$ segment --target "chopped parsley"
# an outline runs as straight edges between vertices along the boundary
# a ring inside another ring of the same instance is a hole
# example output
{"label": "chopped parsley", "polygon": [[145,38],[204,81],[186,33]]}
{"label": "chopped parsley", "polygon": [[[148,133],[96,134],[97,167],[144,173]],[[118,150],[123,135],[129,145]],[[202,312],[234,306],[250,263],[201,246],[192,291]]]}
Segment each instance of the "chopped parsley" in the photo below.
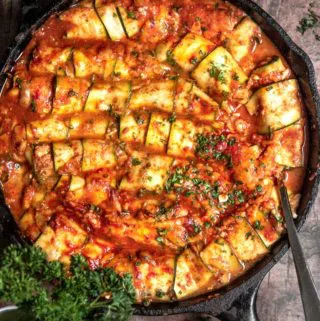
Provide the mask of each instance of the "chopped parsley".
{"label": "chopped parsley", "polygon": [[256,191],[260,193],[263,191],[263,187],[261,185],[257,185],[256,187]]}
{"label": "chopped parsley", "polygon": [[16,78],[16,80],[15,81],[19,89],[22,89],[22,82],[23,82],[21,78]]}
{"label": "chopped parsley", "polygon": [[304,17],[299,21],[299,25],[297,27],[297,31],[301,33],[302,35],[309,30],[312,30],[314,36],[316,40],[320,41],[320,34],[316,32],[318,31],[317,30],[320,26],[320,15],[315,12],[313,8],[314,6],[313,2],[312,1],[309,5],[308,11],[305,17]]}
{"label": "chopped parsley", "polygon": [[182,8],[179,6],[173,6],[172,9],[177,12]]}
{"label": "chopped parsley", "polygon": [[139,52],[134,50],[130,52],[132,53],[131,54],[132,56],[137,58],[139,56]]}
{"label": "chopped parsley", "polygon": [[205,223],[204,221],[204,226],[207,230],[208,229],[213,225],[209,222],[207,221]]}
{"label": "chopped parsley", "polygon": [[169,116],[168,120],[171,124],[172,123],[176,121],[176,115],[177,114],[173,113]]}
{"label": "chopped parsley", "polygon": [[31,106],[30,107],[32,112],[36,112],[36,103],[34,99],[32,99],[31,102]]}
{"label": "chopped parsley", "polygon": [[157,238],[156,236],[156,240],[159,244],[163,245],[164,243],[164,238],[162,236],[158,236]]}
{"label": "chopped parsley", "polygon": [[263,226],[262,226],[260,221],[258,220],[256,220],[253,225],[256,230],[263,230]]}
{"label": "chopped parsley", "polygon": [[195,65],[195,63],[196,65],[198,61],[197,57],[193,57],[190,61],[190,63]]}
{"label": "chopped parsley", "polygon": [[131,11],[127,11],[127,17],[131,19],[135,19],[136,21],[137,18],[135,12]]}
{"label": "chopped parsley", "polygon": [[161,298],[165,296],[165,291],[164,293],[161,289],[157,289],[156,292],[156,296],[159,298]]}
{"label": "chopped parsley", "polygon": [[166,53],[166,59],[167,63],[168,63],[173,66],[176,66],[177,64],[175,60],[174,59],[173,53],[172,50],[168,50]]}
{"label": "chopped parsley", "polygon": [[159,208],[156,213],[156,216],[159,220],[162,217],[166,217],[168,212],[169,212],[169,209],[164,206],[165,205],[160,205]]}
{"label": "chopped parsley", "polygon": [[132,158],[131,163],[133,166],[137,166],[141,164],[141,160],[137,158]]}
{"label": "chopped parsley", "polygon": [[68,320],[73,321],[96,320],[113,321],[111,320],[126,321],[132,316],[133,310],[132,306],[135,301],[135,290],[132,284],[132,279],[129,274],[119,275],[110,268],[100,268],[96,270],[91,270],[84,256],[78,255],[72,256],[70,265],[68,269],[59,261],[48,261],[45,253],[38,247],[31,246],[11,245],[3,253],[0,265],[0,299],[4,302],[11,302],[32,315],[36,321],[55,321]]}
{"label": "chopped parsley", "polygon": [[167,229],[163,228],[157,228],[157,232],[159,236],[163,236],[167,235],[168,231]]}
{"label": "chopped parsley", "polygon": [[214,78],[215,79],[219,82],[223,84],[225,84],[227,83],[226,74],[226,65],[222,64],[217,65],[216,63],[212,62],[211,61],[211,66],[209,70],[208,70],[210,77]]}
{"label": "chopped parsley", "polygon": [[[229,169],[233,167],[232,159],[230,154],[228,154],[228,146],[233,146],[237,140],[233,137],[228,139],[223,135],[208,135],[198,134],[196,141],[196,150],[195,148],[196,153],[199,157],[207,159],[207,160],[211,158],[215,159],[219,161],[225,161]],[[226,145],[223,151],[216,149],[224,141]]]}

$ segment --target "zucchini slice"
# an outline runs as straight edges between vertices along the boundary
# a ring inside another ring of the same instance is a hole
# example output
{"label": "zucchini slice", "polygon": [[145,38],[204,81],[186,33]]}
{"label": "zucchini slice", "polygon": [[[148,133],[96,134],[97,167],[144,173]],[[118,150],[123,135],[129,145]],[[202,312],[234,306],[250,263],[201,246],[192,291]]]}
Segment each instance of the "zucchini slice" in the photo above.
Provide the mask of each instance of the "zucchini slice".
{"label": "zucchini slice", "polygon": [[115,5],[113,4],[107,4],[109,5],[96,7],[97,12],[100,18],[106,29],[109,36],[112,41],[118,41],[123,39],[126,38],[126,35],[119,16]]}
{"label": "zucchini slice", "polygon": [[162,301],[166,301],[172,298],[172,292],[174,277],[175,257],[171,255],[152,257],[147,255],[146,257],[141,260],[137,259],[136,264],[136,274],[139,275],[144,282],[135,282],[137,293],[138,301],[141,302],[144,300],[149,299],[156,302]]}
{"label": "zucchini slice", "polygon": [[87,234],[75,221],[68,217],[62,214],[58,214],[54,221],[54,229],[48,225],[35,243],[35,245],[41,248],[47,255],[49,261],[55,260],[59,260],[64,263],[70,263],[70,255],[80,249],[84,244],[87,238]]}
{"label": "zucchini slice", "polygon": [[80,7],[75,7],[63,12],[60,16],[60,20],[68,22],[73,25],[67,30],[66,37],[68,39],[94,40],[105,40],[107,36],[105,29],[103,24],[99,18],[94,8]]}
{"label": "zucchini slice", "polygon": [[131,80],[130,69],[127,63],[120,57],[118,57],[115,63],[113,72],[112,73],[112,77],[117,79],[118,80]]}
{"label": "zucchini slice", "polygon": [[41,231],[40,227],[38,227],[36,220],[35,209],[30,208],[24,213],[19,222],[19,227],[24,234],[32,240],[30,241],[35,241],[41,233]]}
{"label": "zucchini slice", "polygon": [[169,81],[154,81],[149,84],[135,90],[133,90],[129,105],[130,109],[134,110],[146,108],[156,108],[163,111],[168,112],[172,112],[173,110],[174,101],[175,81],[167,80]]}
{"label": "zucchini slice", "polygon": [[271,217],[272,215],[268,209],[258,208],[258,206],[255,206],[248,209],[247,214],[248,221],[255,230],[258,235],[259,235],[266,247],[269,247],[278,240],[280,236],[279,234],[275,228],[272,223]]}
{"label": "zucchini slice", "polygon": [[61,141],[66,139],[68,134],[68,126],[64,121],[53,118],[48,119],[40,120],[33,121],[27,124],[26,128],[27,138],[29,142],[52,142]]}
{"label": "zucchini slice", "polygon": [[113,169],[105,168],[90,174],[86,178],[86,191],[88,191],[85,198],[89,200],[90,204],[97,205],[106,200],[110,200],[110,187],[115,188],[117,183],[116,179],[117,173]]}
{"label": "zucchini slice", "polygon": [[192,115],[197,118],[204,121],[214,121],[219,105],[204,92],[191,82],[180,78],[177,83],[175,97],[175,113],[179,115],[179,114],[184,115],[188,114]]}
{"label": "zucchini slice", "polygon": [[90,90],[88,98],[85,105],[85,111],[95,112],[96,111],[115,111],[123,114],[127,106],[130,95],[131,89],[131,83],[127,81],[122,82],[111,83],[101,82],[96,82]]}
{"label": "zucchini slice", "polygon": [[137,34],[140,30],[141,24],[138,19],[135,18],[135,14],[134,13],[130,15],[125,8],[124,8],[120,6],[118,8],[117,6],[118,13],[123,25],[125,33],[126,33],[127,37],[131,38],[132,37]]}
{"label": "zucchini slice", "polygon": [[186,248],[179,256],[177,260],[175,271],[174,291],[176,295],[179,300],[185,298],[196,295],[201,291],[205,291],[212,285],[210,281],[211,281],[214,275],[204,264],[200,258],[189,248]]}
{"label": "zucchini slice", "polygon": [[155,50],[155,54],[158,60],[158,61],[162,62],[166,62],[168,57],[168,54],[171,53],[172,53],[173,43],[169,41],[165,41],[167,42],[162,42],[159,44],[157,46]]}
{"label": "zucchini slice", "polygon": [[126,114],[121,116],[120,121],[120,139],[126,142],[130,142],[144,144],[147,130],[147,128],[149,121],[149,115],[147,114],[134,114],[130,113],[132,114]]}
{"label": "zucchini slice", "polygon": [[52,103],[51,105],[53,95],[52,90],[52,83],[53,79],[52,76],[39,76],[37,77],[33,77],[30,81],[26,81],[22,82],[20,93],[20,103],[23,107],[32,109],[31,111],[42,114],[46,114],[50,112],[52,108]]}
{"label": "zucchini slice", "polygon": [[257,46],[262,43],[261,36],[261,31],[258,25],[252,21],[249,17],[245,17],[234,29],[229,37],[226,42],[226,47],[233,57],[240,65],[246,72],[250,72],[255,66],[254,65],[253,57],[252,53],[255,51]]}
{"label": "zucchini slice", "polygon": [[192,89],[194,85],[193,82],[187,81],[182,78],[179,78],[177,82],[175,93],[175,98],[174,102],[175,110],[176,114],[186,114],[189,110],[189,106],[191,99],[191,95]]}
{"label": "zucchini slice", "polygon": [[238,275],[244,271],[244,267],[240,263],[237,258],[232,251],[232,250],[226,241],[222,238],[218,238],[210,243],[200,252],[200,256],[202,260],[211,271],[223,271],[230,274],[229,279]]}
{"label": "zucchini slice", "polygon": [[271,162],[275,161],[277,164],[292,168],[297,167],[302,167],[304,163],[303,154],[303,147],[305,138],[304,135],[304,119],[302,119],[290,126],[284,128],[273,133],[272,142],[273,142],[267,150],[266,153],[270,158],[271,155],[272,159]]}
{"label": "zucchini slice", "polygon": [[81,114],[74,116],[70,119],[69,132],[69,138],[73,139],[88,138],[103,138],[106,134],[107,129],[110,121],[106,115],[100,114],[97,115],[92,113],[81,113]]}
{"label": "zucchini slice", "polygon": [[102,77],[104,72],[104,65],[105,61],[98,56],[100,56],[95,48],[83,48],[79,49],[73,49],[73,63],[75,71],[75,76],[81,78],[88,77],[93,75],[97,75]]}
{"label": "zucchini slice", "polygon": [[60,177],[58,182],[55,187],[55,191],[61,191],[68,190],[70,185],[71,180],[71,176],[69,175],[62,174]]}
{"label": "zucchini slice", "polygon": [[225,239],[230,245],[240,261],[242,261],[245,263],[250,263],[256,260],[268,252],[268,250],[254,230],[246,220],[242,217],[231,217],[227,219],[222,223],[226,230],[227,235]]}
{"label": "zucchini slice", "polygon": [[158,152],[165,152],[169,136],[170,130],[170,123],[167,114],[156,113],[152,113],[147,133],[146,142],[146,146]]}
{"label": "zucchini slice", "polygon": [[33,50],[32,57],[29,65],[29,69],[32,73],[39,74],[44,74],[51,73],[64,76],[72,73],[70,70],[69,61],[72,65],[71,57],[72,59],[72,48],[68,47],[63,49],[61,48],[49,47],[42,45],[40,45]]}
{"label": "zucchini slice", "polygon": [[219,104],[212,99],[204,92],[195,85],[193,85],[191,92],[190,98],[190,102],[188,107],[188,111],[186,111],[187,114],[191,114],[193,115],[197,118],[204,121],[208,121],[212,122],[215,118],[217,112],[219,108]]}
{"label": "zucchini slice", "polygon": [[16,201],[21,199],[21,195],[23,195],[25,189],[30,179],[30,171],[26,163],[19,166],[12,166],[10,170],[6,172],[2,171],[3,167],[1,169],[1,174],[7,174],[8,176],[5,182],[3,182],[3,191],[5,197],[7,196],[7,192],[10,191],[10,197],[7,197],[6,203],[9,207],[11,211],[12,215],[16,222],[18,221],[23,213],[21,207],[21,203]]}
{"label": "zucchini slice", "polygon": [[60,174],[75,174],[79,172],[81,168],[81,162],[83,150],[81,141],[76,140],[64,143],[53,143],[53,150],[55,170]]}
{"label": "zucchini slice", "polygon": [[299,86],[297,80],[291,79],[261,88],[252,96],[246,106],[248,111],[251,115],[258,114],[259,122],[259,133],[267,133],[271,131],[277,130],[294,123],[302,117],[302,104],[299,95]]}
{"label": "zucchini slice", "polygon": [[257,145],[250,146],[243,146],[239,149],[238,160],[235,162],[233,167],[234,171],[234,178],[238,181],[242,182],[249,190],[254,190],[259,182],[260,177],[257,175],[259,164],[258,159],[262,152],[261,148]]}
{"label": "zucchini slice", "polygon": [[171,156],[184,157],[190,157],[194,156],[194,150],[196,130],[194,123],[189,120],[185,119],[177,119],[172,123],[169,139],[168,145],[168,149],[167,153]]}
{"label": "zucchini slice", "polygon": [[219,101],[224,100],[231,94],[235,88],[245,83],[247,79],[246,75],[228,51],[222,47],[218,47],[207,56],[197,67],[192,73],[192,77],[196,80],[200,88],[204,90]]}
{"label": "zucchini slice", "polygon": [[113,146],[111,142],[101,140],[85,139],[83,142],[83,148],[82,171],[89,171],[96,170],[100,168],[113,168],[116,164],[116,159]]}
{"label": "zucchini slice", "polygon": [[34,147],[33,161],[34,171],[37,181],[43,186],[50,191],[54,187],[58,179],[58,177],[54,169],[54,163],[52,158],[51,147],[49,144],[41,144]]}
{"label": "zucchini slice", "polygon": [[283,63],[281,57],[276,56],[271,58],[269,62],[253,70],[250,76],[248,84],[251,88],[256,88],[287,79],[290,75],[290,71]]}
{"label": "zucchini slice", "polygon": [[174,59],[179,66],[186,71],[190,71],[194,69],[196,65],[200,63],[211,51],[214,45],[212,42],[205,38],[196,34],[188,33],[180,42],[175,48],[172,53]]}
{"label": "zucchini slice", "polygon": [[69,191],[73,192],[79,190],[83,190],[84,187],[86,183],[84,178],[80,176],[72,175],[71,178],[70,182]]}
{"label": "zucchini slice", "polygon": [[83,79],[76,78],[62,77],[57,77],[56,82],[55,97],[54,97],[52,113],[57,114],[64,114],[71,113],[83,110],[84,105],[87,97],[88,91],[90,84],[87,80]]}
{"label": "zucchini slice", "polygon": [[113,244],[112,243],[101,238],[95,237],[92,236],[88,242],[86,243],[80,253],[88,259],[93,261],[91,262],[94,263],[94,261],[102,259],[102,258],[109,250],[113,248]]}
{"label": "zucchini slice", "polygon": [[131,167],[127,176],[122,179],[120,185],[120,189],[135,191],[141,189],[145,189],[151,191],[156,191],[163,190],[166,181],[168,176],[168,171],[171,165],[173,160],[171,157],[145,154],[140,152],[134,152],[132,155]]}

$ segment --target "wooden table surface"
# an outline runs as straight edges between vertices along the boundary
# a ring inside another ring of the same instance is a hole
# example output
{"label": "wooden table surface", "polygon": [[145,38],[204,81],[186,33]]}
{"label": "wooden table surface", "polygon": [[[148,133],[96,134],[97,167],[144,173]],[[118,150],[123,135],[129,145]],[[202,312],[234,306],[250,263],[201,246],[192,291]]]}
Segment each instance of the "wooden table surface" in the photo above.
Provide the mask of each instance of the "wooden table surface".
{"label": "wooden table surface", "polygon": [[[281,259],[281,260],[270,272],[265,278],[259,290],[257,305],[258,314],[261,321],[304,321],[303,311],[291,251]],[[259,4],[277,20],[299,46],[303,48],[309,55],[313,62],[317,73],[318,89],[320,89],[320,41],[316,41],[311,31],[302,36],[302,35],[296,31],[297,22],[302,18],[307,11],[309,2],[305,0],[255,0]],[[310,216],[300,233],[300,238],[304,249],[317,287],[320,292],[320,194],[314,205]],[[16,33],[19,22],[18,14],[20,9],[20,0],[0,0],[0,56],[1,56]],[[172,317],[163,317],[153,319],[158,321],[181,321],[184,319],[173,315]],[[320,14],[320,0],[315,0],[315,10]],[[131,321],[140,321],[147,319],[135,316]],[[150,321],[154,318],[148,318]]]}

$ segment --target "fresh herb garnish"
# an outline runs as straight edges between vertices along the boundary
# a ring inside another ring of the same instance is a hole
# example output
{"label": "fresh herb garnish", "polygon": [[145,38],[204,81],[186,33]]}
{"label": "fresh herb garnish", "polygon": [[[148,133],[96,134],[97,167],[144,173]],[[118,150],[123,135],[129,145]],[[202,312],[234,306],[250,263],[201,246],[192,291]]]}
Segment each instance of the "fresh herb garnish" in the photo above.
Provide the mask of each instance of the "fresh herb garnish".
{"label": "fresh herb garnish", "polygon": [[312,31],[316,40],[320,41],[320,36],[317,32],[317,30],[320,26],[320,15],[317,14],[313,9],[314,5],[312,1],[309,5],[308,11],[305,17],[304,17],[299,21],[299,25],[297,27],[297,31],[301,33],[302,35],[309,30],[313,30]]}
{"label": "fresh herb garnish", "polygon": [[177,114],[173,113],[169,116],[168,120],[171,124],[172,123],[176,121],[176,115]]}
{"label": "fresh herb garnish", "polygon": [[260,221],[258,220],[256,220],[253,225],[256,230],[263,230],[263,226],[262,226]]}
{"label": "fresh herb garnish", "polygon": [[228,152],[228,147],[234,145],[237,140],[233,137],[228,139],[223,135],[208,135],[198,134],[196,141],[196,148],[195,150],[197,155],[201,158],[209,159],[212,158],[219,161],[225,161],[228,168],[232,168],[233,166],[231,155]]}
{"label": "fresh herb garnish", "polygon": [[19,89],[22,89],[22,82],[23,82],[21,78],[16,78],[16,80],[15,81]]}
{"label": "fresh herb garnish", "polygon": [[133,166],[137,166],[141,164],[141,160],[137,158],[132,158],[131,163]]}
{"label": "fresh herb garnish", "polygon": [[168,50],[166,53],[166,59],[167,63],[168,63],[173,66],[176,66],[177,64],[175,60],[174,59],[173,52],[172,50]]}
{"label": "fresh herb garnish", "polygon": [[33,100],[32,98],[30,107],[32,112],[36,112],[36,103],[34,99]]}
{"label": "fresh herb garnish", "polygon": [[100,268],[96,270],[91,270],[85,258],[80,255],[72,256],[68,272],[63,264],[57,261],[48,262],[46,256],[40,248],[31,246],[11,245],[4,251],[0,266],[0,300],[15,303],[21,309],[33,315],[35,320],[48,321],[82,321],[86,320],[109,321],[117,320],[126,321],[132,316],[132,305],[135,300],[135,292],[130,275],[126,274],[122,277],[110,268]]}
{"label": "fresh herb garnish", "polygon": [[131,54],[132,56],[137,58],[139,56],[139,52],[134,50],[130,52],[132,53]]}
{"label": "fresh herb garnish", "polygon": [[131,19],[135,19],[136,21],[137,18],[135,12],[131,11],[127,11],[127,17]]}
{"label": "fresh herb garnish", "polygon": [[210,76],[211,77],[215,79],[219,82],[223,84],[225,84],[227,83],[226,74],[226,65],[222,64],[220,64],[218,65],[213,62],[211,62],[211,66],[209,70],[208,68],[208,72]]}

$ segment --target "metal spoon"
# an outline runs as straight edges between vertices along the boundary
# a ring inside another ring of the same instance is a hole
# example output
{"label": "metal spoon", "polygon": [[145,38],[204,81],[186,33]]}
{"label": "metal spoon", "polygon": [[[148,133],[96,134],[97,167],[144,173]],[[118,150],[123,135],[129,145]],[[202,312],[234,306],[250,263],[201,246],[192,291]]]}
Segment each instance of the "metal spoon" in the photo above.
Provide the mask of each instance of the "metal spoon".
{"label": "metal spoon", "polygon": [[306,321],[315,321],[320,319],[320,301],[308,266],[300,243],[293,219],[293,218],[286,188],[285,186],[280,186],[280,196],[283,210],[285,215],[285,219],[287,228],[289,241],[291,248],[296,269],[297,276],[302,300],[304,311]]}

